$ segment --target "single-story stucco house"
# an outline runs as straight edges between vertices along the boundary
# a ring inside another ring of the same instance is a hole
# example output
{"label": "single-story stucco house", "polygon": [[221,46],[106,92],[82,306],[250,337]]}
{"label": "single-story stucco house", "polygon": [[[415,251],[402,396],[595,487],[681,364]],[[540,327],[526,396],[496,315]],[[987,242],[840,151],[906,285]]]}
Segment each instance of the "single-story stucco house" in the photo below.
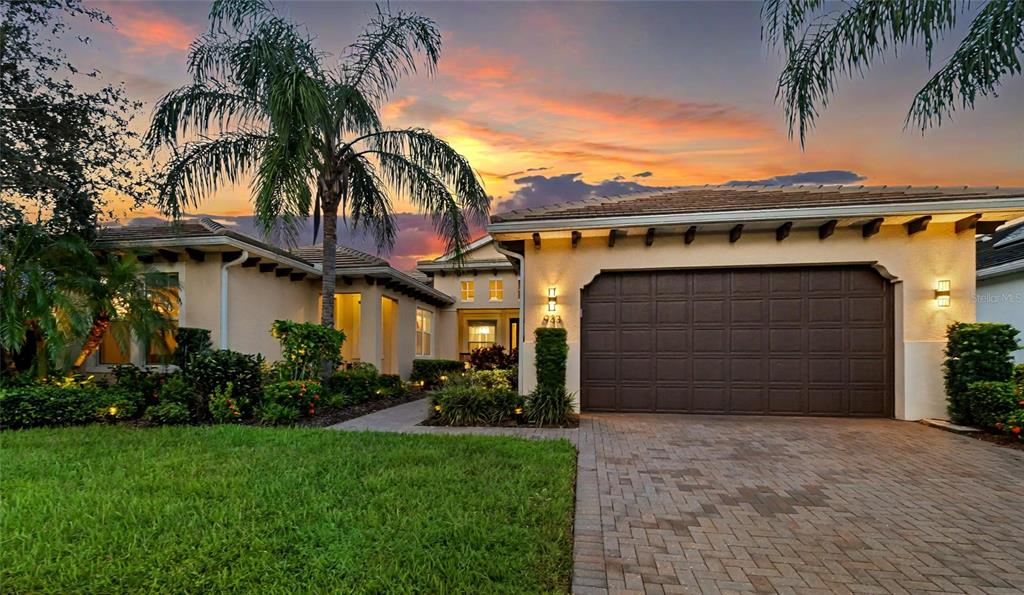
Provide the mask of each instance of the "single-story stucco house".
{"label": "single-story stucco house", "polygon": [[[309,323],[320,320],[322,247],[313,247],[287,251],[232,230],[207,217],[171,225],[135,225],[104,228],[100,234],[97,249],[131,249],[157,270],[176,276],[179,288],[179,306],[173,314],[177,325],[210,329],[214,347],[262,355],[270,362],[280,358],[280,346],[270,333],[271,325],[277,318]],[[336,325],[348,335],[342,353],[347,361],[373,363],[381,372],[408,376],[416,357],[434,357],[434,322],[439,308],[450,306],[452,299],[426,284],[390,267],[385,260],[341,245],[337,251]],[[158,365],[162,358],[137,342],[124,351],[110,333],[85,366],[90,372],[105,373],[117,364]]]}
{"label": "single-story stucco house", "polygon": [[499,252],[491,236],[484,236],[470,244],[464,252],[462,262],[456,262],[453,254],[446,254],[436,259],[420,261],[417,265],[417,271],[426,276],[434,288],[451,297],[454,303],[439,309],[436,341],[438,358],[466,360],[475,349],[499,345],[510,350],[518,348],[520,300],[519,278],[508,255]]}
{"label": "single-story stucco house", "polygon": [[947,415],[941,371],[946,326],[954,321],[975,321],[975,236],[1024,215],[1024,189],[795,186],[791,187],[692,187],[569,203],[493,215],[488,230],[503,252],[510,252],[522,279],[520,341],[521,390],[528,393],[536,384],[532,330],[547,323],[566,327],[569,345],[567,383],[583,410],[788,415],[868,416],[914,419]]}
{"label": "single-story stucco house", "polygon": [[[976,264],[977,276],[976,300],[977,304],[977,320],[985,322],[1001,322],[1011,324],[1024,334],[1024,223],[1000,229],[994,233],[981,235],[977,239],[977,260]],[[1024,349],[1015,352],[1015,358],[1018,363],[1024,363]],[[1019,339],[1024,341],[1024,335]]]}

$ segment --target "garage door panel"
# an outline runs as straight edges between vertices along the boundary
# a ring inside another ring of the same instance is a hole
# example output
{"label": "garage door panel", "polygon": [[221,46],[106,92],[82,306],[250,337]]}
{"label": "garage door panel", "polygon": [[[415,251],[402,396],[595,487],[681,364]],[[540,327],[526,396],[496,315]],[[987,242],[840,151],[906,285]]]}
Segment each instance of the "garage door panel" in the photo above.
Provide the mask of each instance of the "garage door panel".
{"label": "garage door panel", "polygon": [[602,274],[583,292],[581,396],[584,407],[597,410],[837,416],[892,416],[893,383],[892,287],[868,266],[830,267],[685,270]]}
{"label": "garage door panel", "polygon": [[656,389],[656,410],[668,412],[689,412],[691,408],[690,389],[688,385],[659,384]]}
{"label": "garage door panel", "polygon": [[613,354],[617,353],[617,348],[616,339],[618,332],[613,329],[584,329],[581,334],[583,343],[590,354],[598,355],[607,354]]}
{"label": "garage door panel", "polygon": [[802,299],[788,298],[772,298],[769,302],[769,322],[772,324],[787,324],[785,323],[800,324],[803,320],[804,304]]}
{"label": "garage door panel", "polygon": [[654,411],[654,389],[649,385],[639,385],[622,384],[619,389],[619,399],[618,408],[624,411]]}
{"label": "garage door panel", "polygon": [[653,374],[653,369],[652,360],[648,358],[621,357],[618,362],[618,378],[622,381],[637,381],[650,382]]}
{"label": "garage door panel", "polygon": [[733,299],[730,304],[731,324],[761,324],[764,319],[764,313],[763,300],[759,299]]}
{"label": "garage door panel", "polygon": [[730,390],[729,411],[733,413],[748,414],[763,414],[767,412],[764,394],[764,390],[760,387],[732,387]]}
{"label": "garage door panel", "polygon": [[695,325],[709,325],[707,324],[721,325],[726,323],[726,314],[725,303],[720,300],[711,301],[703,300],[698,300],[693,302],[693,315],[692,320]]}
{"label": "garage door panel", "polygon": [[655,348],[658,353],[689,353],[692,351],[690,346],[689,333],[684,330],[659,328],[656,332],[656,341]]}
{"label": "garage door panel", "polygon": [[609,302],[589,301],[586,306],[586,314],[587,322],[589,327],[598,326],[611,326],[616,324],[617,320],[616,318],[619,306],[618,302]]}
{"label": "garage door panel", "polygon": [[692,330],[693,344],[692,349],[694,353],[699,353],[706,354],[713,353],[725,356],[727,345],[727,330],[723,328],[706,329],[700,328],[696,328]]}
{"label": "garage door panel", "polygon": [[764,330],[760,328],[756,329],[739,329],[733,328],[730,332],[730,350],[734,353],[761,353],[763,346],[763,340]]}
{"label": "garage door panel", "polygon": [[690,319],[689,313],[690,306],[688,301],[678,300],[670,301],[659,301],[656,308],[657,316],[657,321],[659,325],[676,325],[689,323]]}
{"label": "garage door panel", "polygon": [[817,323],[843,323],[843,299],[838,297],[834,298],[811,298],[809,301],[808,318],[808,322],[812,324]]}
{"label": "garage door panel", "polygon": [[659,356],[656,360],[656,374],[655,379],[658,384],[669,382],[686,381],[690,380],[690,360],[686,358],[668,358]]}
{"label": "garage door panel", "polygon": [[620,302],[618,310],[619,312],[619,322],[623,325],[649,325],[653,323],[653,304],[649,302]]}
{"label": "garage door panel", "polygon": [[727,379],[726,360],[722,359],[692,359],[692,377],[694,381],[714,381],[723,382]]}

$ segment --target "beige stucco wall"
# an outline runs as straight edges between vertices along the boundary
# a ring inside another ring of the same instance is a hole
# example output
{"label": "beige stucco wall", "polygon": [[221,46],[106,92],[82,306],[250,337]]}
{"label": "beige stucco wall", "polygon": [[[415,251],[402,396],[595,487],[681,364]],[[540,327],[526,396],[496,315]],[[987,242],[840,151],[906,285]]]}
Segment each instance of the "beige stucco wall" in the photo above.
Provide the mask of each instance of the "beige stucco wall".
{"label": "beige stucco wall", "polygon": [[[273,321],[280,319],[298,322],[318,322],[318,299],[320,280],[291,281],[288,277],[277,277],[273,272],[261,273],[257,267],[244,268],[240,266],[228,267],[228,349],[246,353],[260,353],[270,362],[280,359],[281,352],[279,342],[269,333]],[[214,342],[215,347],[220,345],[219,339]]]}
{"label": "beige stucco wall", "polygon": [[[533,329],[540,326],[546,311],[546,291],[550,286],[558,289],[558,311],[568,332],[569,352],[567,382],[569,390],[578,393],[580,384],[579,306],[581,289],[603,271],[647,269],[830,264],[873,264],[894,282],[896,318],[896,364],[895,411],[897,418],[946,417],[941,368],[945,329],[950,322],[974,320],[974,239],[971,233],[955,234],[952,223],[934,223],[925,231],[909,237],[902,225],[885,225],[877,236],[863,239],[859,227],[837,229],[833,236],[820,241],[815,230],[794,230],[788,239],[777,243],[773,231],[746,231],[738,242],[730,245],[726,233],[699,233],[695,242],[687,247],[679,236],[657,236],[652,247],[644,246],[643,230],[618,240],[613,248],[607,246],[607,229],[587,233],[574,250],[568,237],[544,238],[539,249],[527,241],[524,272],[525,338],[521,351],[523,374],[521,390],[528,393],[535,385]],[[952,302],[949,308],[935,307],[934,288],[939,278],[951,280]]]}

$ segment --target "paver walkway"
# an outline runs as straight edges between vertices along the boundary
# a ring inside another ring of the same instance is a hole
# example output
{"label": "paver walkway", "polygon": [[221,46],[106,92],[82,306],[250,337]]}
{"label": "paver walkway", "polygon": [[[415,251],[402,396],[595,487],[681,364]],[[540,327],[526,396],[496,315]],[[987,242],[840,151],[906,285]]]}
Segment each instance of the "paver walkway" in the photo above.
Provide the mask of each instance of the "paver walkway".
{"label": "paver walkway", "polygon": [[416,426],[426,415],[426,401],[418,401],[338,424],[337,429],[520,435],[533,438],[569,438],[579,449],[575,530],[573,589],[574,593],[717,593],[722,592],[839,593],[1024,593],[1024,453],[905,421],[630,414],[583,414],[579,430],[541,430],[517,428],[447,428]]}
{"label": "paver walkway", "polygon": [[789,592],[903,593],[914,592],[1024,593],[1024,453],[912,423],[878,420],[607,414],[586,414],[580,426],[574,593]]}

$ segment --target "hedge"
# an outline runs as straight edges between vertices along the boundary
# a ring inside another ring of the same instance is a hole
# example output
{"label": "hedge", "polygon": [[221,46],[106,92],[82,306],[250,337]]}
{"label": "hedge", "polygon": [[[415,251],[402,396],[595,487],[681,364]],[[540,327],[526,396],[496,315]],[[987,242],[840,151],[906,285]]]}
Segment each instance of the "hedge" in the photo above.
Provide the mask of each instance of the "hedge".
{"label": "hedge", "polygon": [[972,383],[985,381],[996,382],[1008,382],[1012,380],[1014,369],[1011,353],[1018,348],[1017,340],[1018,330],[1007,324],[993,323],[954,323],[948,327],[945,355],[944,373],[949,415],[954,422],[965,424],[981,423],[971,413],[969,388]]}
{"label": "hedge", "polygon": [[413,365],[410,380],[414,382],[423,382],[424,387],[429,388],[434,388],[440,385],[442,381],[442,377],[451,376],[465,370],[465,364],[461,361],[441,359],[415,359]]}
{"label": "hedge", "polygon": [[537,384],[538,391],[550,394],[560,394],[566,391],[566,365],[568,353],[567,334],[564,328],[542,328],[535,329],[535,361]]}
{"label": "hedge", "polygon": [[0,389],[0,428],[26,428],[44,426],[60,426],[79,425],[102,421],[111,417],[118,419],[128,419],[136,417],[145,406],[144,397],[139,394],[108,387],[60,387],[52,385],[35,385]]}

